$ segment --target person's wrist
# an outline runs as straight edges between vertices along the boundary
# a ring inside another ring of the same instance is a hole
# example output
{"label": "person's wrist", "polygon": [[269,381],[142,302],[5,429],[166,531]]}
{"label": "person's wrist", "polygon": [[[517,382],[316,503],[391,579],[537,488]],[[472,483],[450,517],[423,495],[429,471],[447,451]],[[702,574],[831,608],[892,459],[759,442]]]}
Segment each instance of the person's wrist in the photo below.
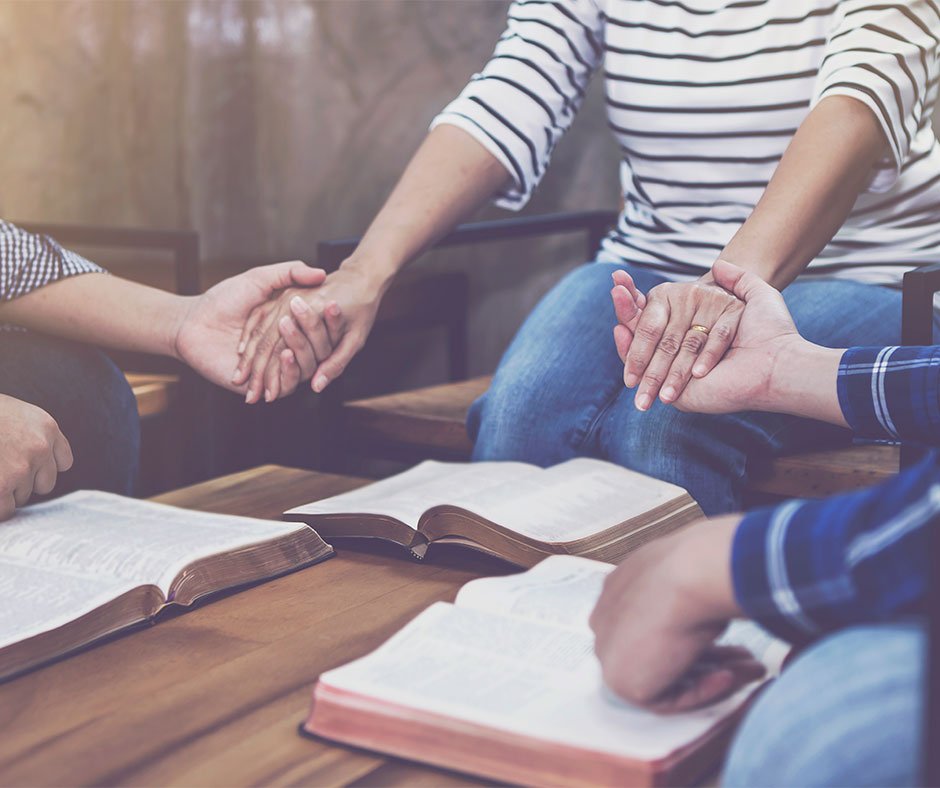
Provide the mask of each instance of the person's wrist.
{"label": "person's wrist", "polygon": [[743,515],[734,513],[697,523],[685,529],[677,535],[678,542],[673,552],[674,566],[673,575],[681,585],[682,595],[690,611],[694,611],[690,618],[695,621],[721,621],[741,616],[742,612],[734,595],[731,565],[731,556],[734,534]]}
{"label": "person's wrist", "polygon": [[174,358],[179,361],[187,363],[181,351],[180,346],[181,337],[185,323],[191,311],[199,300],[200,296],[184,296],[170,295],[165,313],[167,317],[164,334],[159,340],[159,353]]}
{"label": "person's wrist", "polygon": [[391,259],[379,256],[354,252],[351,256],[344,260],[340,266],[339,270],[356,275],[365,283],[369,291],[382,296],[390,286],[400,267]]}
{"label": "person's wrist", "polygon": [[816,345],[795,334],[779,344],[773,365],[765,401],[758,403],[758,409],[831,421],[836,414],[828,414],[828,394],[835,391],[838,368],[843,350]]}

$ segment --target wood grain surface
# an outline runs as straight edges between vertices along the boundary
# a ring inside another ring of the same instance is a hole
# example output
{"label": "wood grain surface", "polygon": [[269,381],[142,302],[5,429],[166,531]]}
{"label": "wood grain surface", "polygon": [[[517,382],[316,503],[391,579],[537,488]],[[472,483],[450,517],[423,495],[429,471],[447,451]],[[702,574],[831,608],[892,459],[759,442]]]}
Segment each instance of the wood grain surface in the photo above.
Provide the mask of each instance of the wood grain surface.
{"label": "wood grain surface", "polygon": [[[430,603],[452,599],[460,585],[478,576],[510,572],[508,565],[467,550],[442,548],[421,563],[396,550],[373,545],[357,550],[344,549],[326,562],[241,591],[226,593],[191,610],[161,613],[155,625],[125,634],[0,685],[0,783],[4,785],[314,785],[321,786],[376,785],[450,786],[486,784],[463,776],[302,738],[296,728],[306,714],[313,682],[320,673],[369,652]],[[264,466],[159,496],[155,500],[209,511],[275,518],[286,508],[363,485],[365,480],[270,466]]]}

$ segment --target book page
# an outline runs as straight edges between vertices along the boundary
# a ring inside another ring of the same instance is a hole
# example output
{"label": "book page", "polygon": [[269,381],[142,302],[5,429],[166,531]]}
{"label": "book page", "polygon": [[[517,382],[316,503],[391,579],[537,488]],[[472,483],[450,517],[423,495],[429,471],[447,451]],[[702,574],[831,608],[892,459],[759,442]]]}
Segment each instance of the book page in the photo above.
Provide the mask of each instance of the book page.
{"label": "book page", "polygon": [[[517,616],[576,630],[590,631],[588,621],[599,597],[607,575],[615,569],[614,565],[576,556],[556,555],[547,558],[529,570],[507,576],[484,578],[471,581],[461,588],[455,600],[455,605],[509,616]],[[770,676],[779,674],[783,661],[791,648],[790,644],[776,638],[750,620],[736,620],[731,622],[715,643],[742,646],[767,666]]]}
{"label": "book page", "polygon": [[407,471],[358,489],[291,509],[284,515],[305,515],[355,513],[391,516],[416,529],[422,513],[433,506],[452,503],[456,500],[467,498],[473,500],[481,491],[501,485],[511,478],[515,483],[541,473],[539,468],[523,463],[505,462],[453,463],[426,461]]}
{"label": "book page", "polygon": [[568,542],[600,532],[646,512],[683,494],[683,490],[677,486],[657,480],[604,461],[587,458],[577,458],[543,470],[539,473],[449,501],[493,522],[532,538],[547,542]]}
{"label": "book page", "polygon": [[63,625],[89,612],[138,586],[136,581],[104,577],[95,577],[89,574],[74,574],[4,561],[0,557],[0,648]]}
{"label": "book page", "polygon": [[101,492],[79,491],[55,500],[22,508],[11,520],[0,523],[0,555],[7,562],[49,571],[88,576],[103,584],[110,581],[133,581],[134,585],[154,584],[167,593],[174,578],[187,565],[200,558],[267,541],[297,531],[298,524],[198,512]]}
{"label": "book page", "polygon": [[590,633],[510,616],[501,616],[466,607],[435,603],[371,655],[320,676],[323,683],[330,687],[441,715],[465,720],[498,730],[642,760],[662,758],[707,732],[714,723],[742,704],[759,683],[751,684],[731,697],[709,707],[678,715],[658,715],[618,700],[604,688]]}
{"label": "book page", "polygon": [[455,600],[455,605],[538,620],[569,628],[588,630],[588,620],[599,596],[606,576],[615,569],[615,565],[575,556],[558,555],[547,558],[528,571],[506,576],[473,580],[462,587]]}

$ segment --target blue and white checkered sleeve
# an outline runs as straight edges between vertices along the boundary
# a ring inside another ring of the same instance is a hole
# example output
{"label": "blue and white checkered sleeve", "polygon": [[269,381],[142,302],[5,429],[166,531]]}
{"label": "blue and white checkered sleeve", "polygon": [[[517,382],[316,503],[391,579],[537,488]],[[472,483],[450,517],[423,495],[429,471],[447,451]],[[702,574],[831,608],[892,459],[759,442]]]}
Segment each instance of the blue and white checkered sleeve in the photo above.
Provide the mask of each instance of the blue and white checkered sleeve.
{"label": "blue and white checkered sleeve", "polygon": [[7,301],[24,295],[49,283],[74,275],[94,272],[103,273],[104,269],[81,256],[62,247],[48,236],[29,233],[10,223],[0,220],[0,301]]}
{"label": "blue and white checkered sleeve", "polygon": [[914,441],[931,445],[940,445],[940,346],[922,347],[893,347],[851,348],[844,353],[840,365],[837,382],[840,406],[851,428],[860,436]]}
{"label": "blue and white checkered sleeve", "polygon": [[880,485],[868,489],[821,500],[797,500],[747,513],[736,531],[732,552],[732,575],[737,600],[747,615],[778,635],[793,642],[805,642],[831,630],[857,623],[880,621],[916,611],[923,605],[926,591],[927,525],[940,511],[940,453],[934,451],[923,462]]}

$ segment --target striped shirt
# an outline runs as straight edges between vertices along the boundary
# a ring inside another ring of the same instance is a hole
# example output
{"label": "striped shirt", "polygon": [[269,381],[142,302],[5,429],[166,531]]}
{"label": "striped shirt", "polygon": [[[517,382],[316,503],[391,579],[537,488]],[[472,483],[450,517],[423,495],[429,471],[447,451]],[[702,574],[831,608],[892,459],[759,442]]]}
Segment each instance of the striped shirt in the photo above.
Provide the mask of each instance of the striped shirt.
{"label": "striped shirt", "polygon": [[48,236],[29,233],[10,223],[0,219],[0,302],[14,299],[52,282],[77,274],[93,272],[105,272],[102,268],[79,255],[63,248]]}
{"label": "striped shirt", "polygon": [[[794,642],[805,642],[827,631],[854,624],[882,621],[924,610],[927,582],[928,526],[940,513],[940,451],[934,451],[925,460],[879,486],[822,500],[792,501],[747,513],[735,533],[732,554],[732,572],[736,597],[744,611],[771,631]],[[843,414],[856,433],[870,437],[904,439],[940,446],[940,346],[924,347],[855,348],[844,352],[838,375],[838,395]]]}
{"label": "striped shirt", "polygon": [[940,77],[940,0],[841,0],[516,0],[510,7],[508,25],[488,63],[431,124],[455,124],[476,138],[512,174],[512,184],[497,197],[497,205],[516,210],[524,205],[546,170],[553,148],[571,124],[594,72],[603,68],[608,122],[621,150],[620,176],[625,206],[616,229],[605,239],[599,259],[658,267],[674,279],[702,275],[756,205],[796,129],[814,105],[828,95],[852,96],[871,108],[889,143],[889,155],[877,165],[845,224],[808,268],[810,273],[897,284],[905,270],[940,257],[940,147],[930,125]]}

